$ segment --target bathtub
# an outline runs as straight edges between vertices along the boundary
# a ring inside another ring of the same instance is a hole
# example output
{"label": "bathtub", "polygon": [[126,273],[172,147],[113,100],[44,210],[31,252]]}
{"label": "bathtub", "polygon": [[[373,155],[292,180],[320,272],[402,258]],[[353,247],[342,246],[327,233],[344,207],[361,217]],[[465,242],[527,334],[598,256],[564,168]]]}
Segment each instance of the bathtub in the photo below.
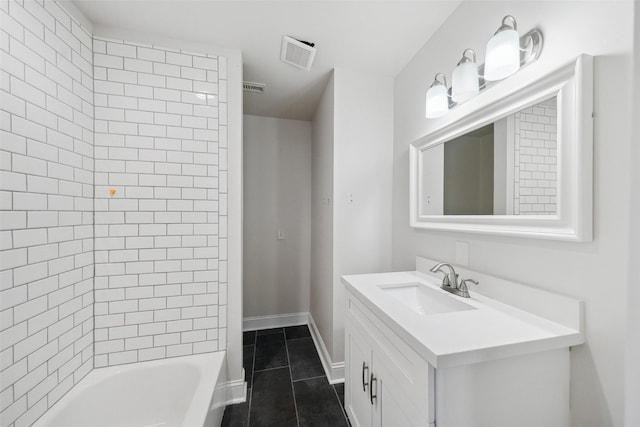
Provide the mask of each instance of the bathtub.
{"label": "bathtub", "polygon": [[34,427],[217,427],[221,422],[226,396],[221,386],[225,381],[225,351],[218,352],[94,369],[35,423]]}

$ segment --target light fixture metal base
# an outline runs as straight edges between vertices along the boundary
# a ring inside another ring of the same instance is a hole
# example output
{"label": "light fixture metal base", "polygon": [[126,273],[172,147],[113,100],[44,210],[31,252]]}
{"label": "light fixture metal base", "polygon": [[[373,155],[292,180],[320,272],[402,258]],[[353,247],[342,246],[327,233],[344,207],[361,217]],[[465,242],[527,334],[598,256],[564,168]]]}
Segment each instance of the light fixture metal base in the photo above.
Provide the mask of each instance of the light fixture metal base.
{"label": "light fixture metal base", "polygon": [[543,45],[543,37],[542,33],[538,28],[534,28],[520,37],[520,45],[521,57],[520,62],[522,68],[538,59],[541,53]]}

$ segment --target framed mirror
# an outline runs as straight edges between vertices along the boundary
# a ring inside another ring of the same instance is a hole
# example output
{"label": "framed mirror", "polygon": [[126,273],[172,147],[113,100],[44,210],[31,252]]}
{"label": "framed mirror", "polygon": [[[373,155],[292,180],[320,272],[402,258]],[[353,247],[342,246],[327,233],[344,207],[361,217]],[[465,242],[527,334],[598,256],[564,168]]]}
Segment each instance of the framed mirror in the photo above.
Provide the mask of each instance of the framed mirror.
{"label": "framed mirror", "polygon": [[583,54],[568,65],[508,95],[426,135],[410,145],[410,223],[412,227],[443,230],[574,241],[588,241],[592,240],[593,58]]}

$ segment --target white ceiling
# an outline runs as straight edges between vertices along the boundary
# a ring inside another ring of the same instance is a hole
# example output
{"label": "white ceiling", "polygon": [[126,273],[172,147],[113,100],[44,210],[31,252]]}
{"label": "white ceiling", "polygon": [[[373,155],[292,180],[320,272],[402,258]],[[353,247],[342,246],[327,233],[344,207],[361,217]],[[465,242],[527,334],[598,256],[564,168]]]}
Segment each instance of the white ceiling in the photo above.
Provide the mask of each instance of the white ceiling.
{"label": "white ceiling", "polygon": [[[244,66],[244,81],[266,83],[266,94],[244,93],[244,112],[248,114],[304,120],[311,119],[332,69],[337,67],[389,76],[397,75],[459,4],[461,0],[439,0],[405,1],[401,0],[373,1],[358,0],[342,1],[291,0],[287,1],[149,0],[73,0],[77,7],[97,26],[114,27],[228,48],[237,48],[242,51]],[[318,51],[311,72],[280,62],[280,48],[283,35],[314,42]]]}

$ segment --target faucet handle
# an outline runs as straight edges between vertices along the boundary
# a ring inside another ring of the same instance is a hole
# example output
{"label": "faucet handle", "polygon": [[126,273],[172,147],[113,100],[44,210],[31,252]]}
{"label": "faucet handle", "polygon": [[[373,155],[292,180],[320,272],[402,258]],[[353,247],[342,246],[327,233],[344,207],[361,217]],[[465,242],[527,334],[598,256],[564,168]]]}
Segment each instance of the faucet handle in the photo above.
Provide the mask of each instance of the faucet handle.
{"label": "faucet handle", "polygon": [[461,280],[459,285],[458,288],[459,290],[464,291],[468,291],[468,288],[466,284],[468,282],[475,284],[473,285],[477,285],[480,283],[476,280],[472,279],[463,279],[465,280]]}
{"label": "faucet handle", "polygon": [[[444,263],[438,263],[429,270],[434,273],[439,272],[444,274],[444,275],[441,287],[447,287],[458,288],[458,279],[459,275],[456,273],[454,268],[450,264]],[[442,267],[447,267],[449,270],[448,274],[442,270]]]}

